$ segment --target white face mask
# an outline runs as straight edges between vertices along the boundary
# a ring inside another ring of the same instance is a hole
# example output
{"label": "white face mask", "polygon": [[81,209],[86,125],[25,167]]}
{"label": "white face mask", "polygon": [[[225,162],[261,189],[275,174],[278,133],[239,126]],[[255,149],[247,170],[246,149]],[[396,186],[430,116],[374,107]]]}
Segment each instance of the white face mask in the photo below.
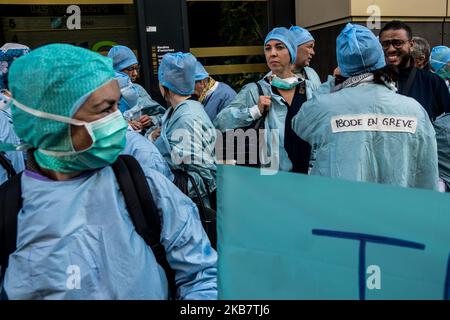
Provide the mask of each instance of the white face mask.
{"label": "white face mask", "polygon": [[271,81],[271,85],[279,89],[285,90],[289,90],[297,86],[300,82],[298,78],[296,77],[292,77],[284,79],[282,79],[278,77],[275,75],[274,74]]}
{"label": "white face mask", "polygon": [[[63,173],[80,172],[104,167],[112,164],[123,150],[126,143],[126,130],[128,125],[119,110],[116,111],[98,120],[88,122],[48,113],[30,108],[13,99],[14,106],[36,117],[52,120],[76,126],[84,126],[92,141],[92,143],[89,147],[83,150],[76,150],[72,145],[71,150],[65,151],[55,151],[38,148],[34,155],[36,161],[40,167]],[[33,146],[27,145],[16,145],[0,143],[0,150],[5,151],[10,151],[14,150],[19,151],[33,148]]]}

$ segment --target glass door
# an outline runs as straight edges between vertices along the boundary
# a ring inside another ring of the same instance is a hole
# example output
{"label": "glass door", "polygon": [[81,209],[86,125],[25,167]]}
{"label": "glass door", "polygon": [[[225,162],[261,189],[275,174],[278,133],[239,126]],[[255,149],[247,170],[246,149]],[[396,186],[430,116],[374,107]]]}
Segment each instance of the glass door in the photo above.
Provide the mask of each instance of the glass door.
{"label": "glass door", "polygon": [[190,50],[205,67],[208,72],[216,79],[227,83],[238,90],[245,84],[260,79],[268,70],[263,53],[263,41],[268,31],[269,19],[267,0],[236,1],[236,0],[221,1],[187,0],[187,11],[188,17]]}

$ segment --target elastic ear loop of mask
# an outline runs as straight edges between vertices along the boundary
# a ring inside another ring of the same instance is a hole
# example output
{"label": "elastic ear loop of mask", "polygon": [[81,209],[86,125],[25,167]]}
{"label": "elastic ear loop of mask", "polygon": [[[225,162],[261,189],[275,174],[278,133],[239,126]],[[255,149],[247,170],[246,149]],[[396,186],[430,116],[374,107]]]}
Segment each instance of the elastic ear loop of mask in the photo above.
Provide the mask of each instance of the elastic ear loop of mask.
{"label": "elastic ear loop of mask", "polygon": [[[47,119],[74,125],[79,126],[84,126],[87,130],[91,137],[92,135],[89,126],[86,126],[87,122],[75,119],[57,115],[33,109],[26,106],[16,100],[12,98],[14,105],[26,112],[40,118]],[[79,153],[83,151],[74,151],[62,152],[45,150],[39,148],[38,150],[44,154],[51,156],[59,157],[66,156],[70,156]]]}
{"label": "elastic ear loop of mask", "polygon": [[74,125],[79,126],[83,126],[87,124],[87,122],[75,119],[57,115],[33,109],[26,106],[22,104],[13,98],[12,99],[13,103],[18,107],[24,111],[35,116],[40,118],[54,120],[56,121]]}
{"label": "elastic ear loop of mask", "polygon": [[[94,137],[90,127],[86,125],[88,123],[86,122],[75,119],[57,115],[33,109],[26,106],[21,103],[15,99],[11,97],[11,102],[17,107],[28,113],[40,118],[46,119],[50,119],[56,121],[74,125],[79,126],[85,126],[86,129],[91,137]],[[0,143],[0,151],[25,151],[35,147],[27,143],[20,144],[12,144]],[[87,150],[80,151],[58,152],[45,150],[38,148],[42,153],[54,156],[67,156],[79,153],[88,150],[89,148],[85,149]],[[76,102],[74,106],[75,110],[78,110],[79,108],[88,98],[95,90],[93,90],[84,95]],[[113,78],[105,83],[100,88],[117,79]]]}

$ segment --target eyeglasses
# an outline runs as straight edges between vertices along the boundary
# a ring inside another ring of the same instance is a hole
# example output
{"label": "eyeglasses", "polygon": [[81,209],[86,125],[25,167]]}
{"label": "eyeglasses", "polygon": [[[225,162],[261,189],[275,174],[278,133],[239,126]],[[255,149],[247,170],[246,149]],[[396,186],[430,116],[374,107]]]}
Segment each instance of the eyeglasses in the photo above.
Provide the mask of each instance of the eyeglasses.
{"label": "eyeglasses", "polygon": [[141,67],[142,66],[139,65],[135,66],[131,66],[127,68],[124,69],[129,72],[130,72],[134,71],[139,72]]}
{"label": "eyeglasses", "polygon": [[393,39],[395,40],[390,40],[382,41],[381,44],[383,48],[384,49],[388,49],[391,45],[396,49],[401,49],[405,44],[406,43],[410,41],[411,40],[403,40]]}

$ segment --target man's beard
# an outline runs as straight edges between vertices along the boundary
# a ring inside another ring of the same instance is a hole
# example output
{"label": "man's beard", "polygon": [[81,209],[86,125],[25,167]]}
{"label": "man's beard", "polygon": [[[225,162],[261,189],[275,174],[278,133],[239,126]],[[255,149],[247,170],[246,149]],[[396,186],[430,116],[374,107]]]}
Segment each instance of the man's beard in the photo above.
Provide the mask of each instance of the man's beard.
{"label": "man's beard", "polygon": [[409,67],[412,66],[407,64],[411,62],[412,56],[409,54],[408,54],[404,56],[401,61],[399,65],[398,64],[398,69],[404,69]]}

